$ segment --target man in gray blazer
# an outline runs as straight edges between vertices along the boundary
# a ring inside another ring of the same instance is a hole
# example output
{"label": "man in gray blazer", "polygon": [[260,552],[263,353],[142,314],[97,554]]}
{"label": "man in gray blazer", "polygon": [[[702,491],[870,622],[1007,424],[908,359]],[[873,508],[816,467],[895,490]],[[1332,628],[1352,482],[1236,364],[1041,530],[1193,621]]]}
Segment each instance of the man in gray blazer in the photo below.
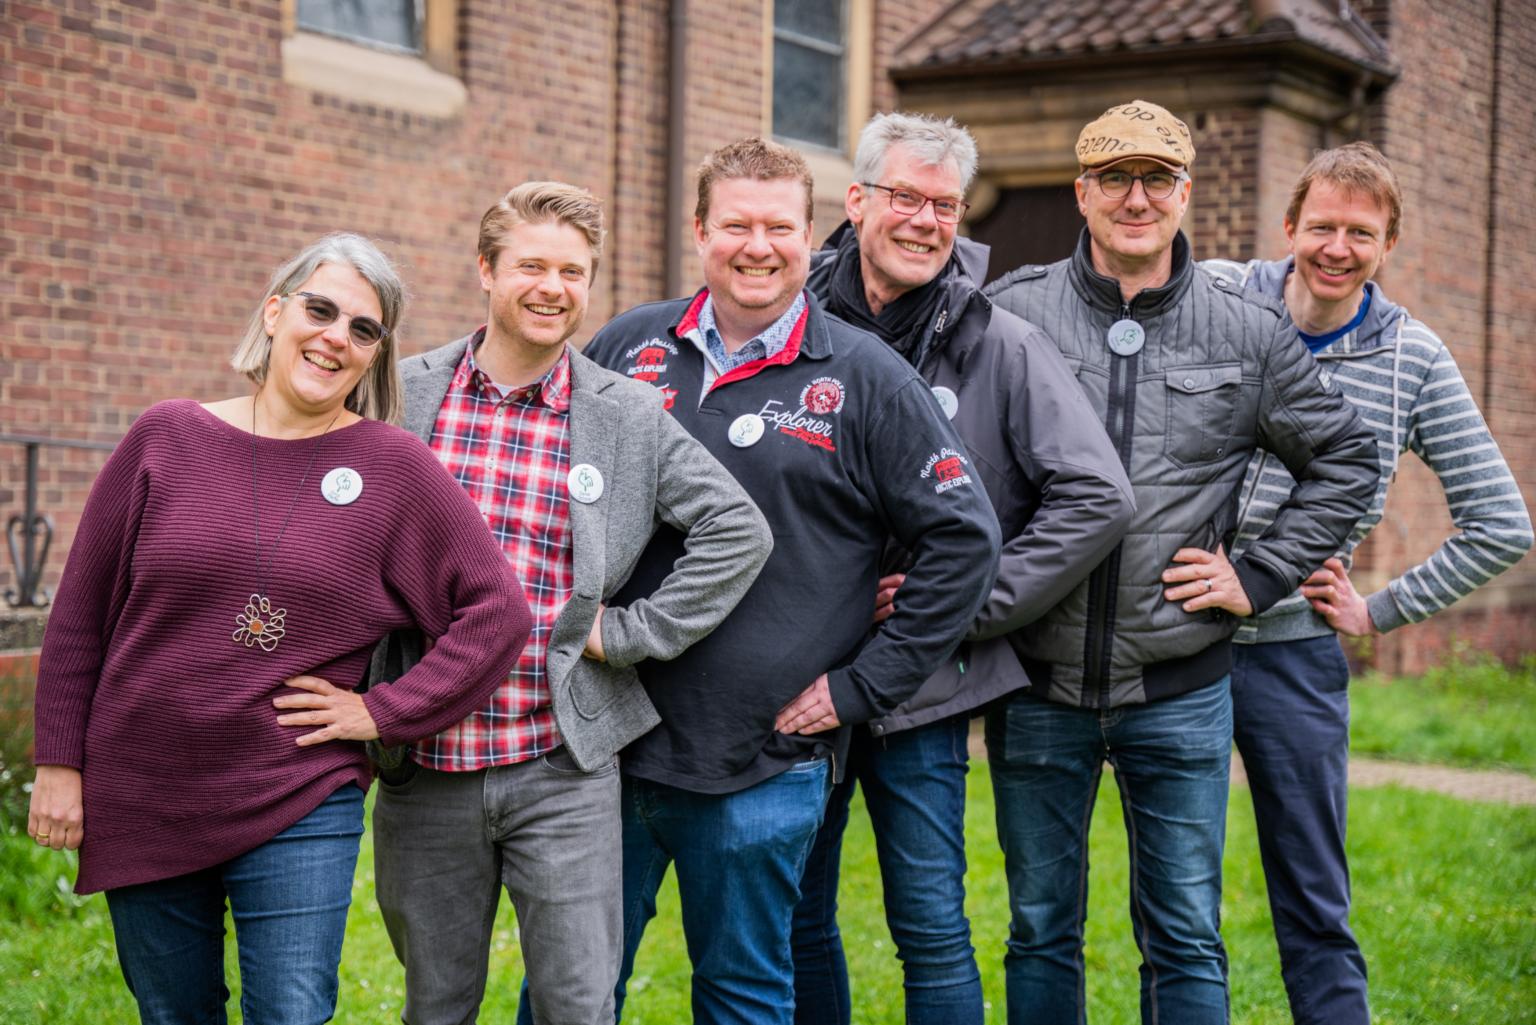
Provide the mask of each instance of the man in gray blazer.
{"label": "man in gray blazer", "polygon": [[[566,343],[582,321],[603,238],[601,207],[590,192],[560,183],[532,182],[516,187],[485,213],[480,226],[478,268],[489,302],[487,325],[465,338],[402,363],[407,428],[422,438],[472,495],[524,583],[536,623],[519,662],[485,709],[400,753],[380,752],[381,788],[374,815],[377,896],[393,945],[406,970],[405,1022],[415,1025],[474,1021],[484,991],[492,926],[503,884],[517,912],[533,1020],[544,1023],[610,1023],[621,954],[620,786],[615,752],[659,722],[632,666],[645,659],[672,659],[710,631],[732,610],[753,581],[772,548],[768,525],[743,489],[664,409],[658,390],[596,366]],[[685,552],[657,588],[624,607],[607,607],[661,522],[687,535]],[[422,653],[414,638],[395,637],[375,656],[374,679],[392,679]]]}

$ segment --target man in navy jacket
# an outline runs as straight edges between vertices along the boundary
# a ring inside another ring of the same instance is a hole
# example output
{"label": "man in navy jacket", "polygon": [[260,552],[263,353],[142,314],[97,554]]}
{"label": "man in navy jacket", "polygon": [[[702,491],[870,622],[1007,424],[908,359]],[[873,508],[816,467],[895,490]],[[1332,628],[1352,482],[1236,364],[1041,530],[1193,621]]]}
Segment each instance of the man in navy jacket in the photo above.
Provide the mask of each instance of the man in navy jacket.
{"label": "man in navy jacket", "polygon": [[[791,1022],[790,918],[829,788],[847,753],[847,726],[889,713],[915,692],[957,646],[992,587],[999,542],[999,526],[967,453],[923,379],[879,339],[827,315],[804,287],[810,259],[812,180],[803,158],[783,146],[750,138],[715,151],[700,168],[694,235],[708,286],[692,298],[639,306],[607,324],[586,350],[598,363],[661,388],[672,414],[724,464],[760,505],[774,533],[775,552],[739,606],[715,632],[671,662],[642,662],[638,672],[663,722],[623,751],[624,792],[625,960],[620,980],[626,980],[667,866],[675,863],[693,971],[693,1016],[697,1022]],[[883,549],[889,536],[913,554],[899,605],[871,636],[870,625]],[[662,530],[625,587],[645,594],[685,550],[679,534]]]}

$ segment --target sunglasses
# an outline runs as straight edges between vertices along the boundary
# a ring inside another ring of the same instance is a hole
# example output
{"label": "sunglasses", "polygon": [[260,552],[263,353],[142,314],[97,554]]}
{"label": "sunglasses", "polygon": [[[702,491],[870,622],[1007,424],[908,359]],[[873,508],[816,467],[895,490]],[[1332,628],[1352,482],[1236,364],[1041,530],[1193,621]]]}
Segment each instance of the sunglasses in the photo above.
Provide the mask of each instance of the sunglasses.
{"label": "sunglasses", "polygon": [[[325,296],[309,292],[284,293],[280,298],[285,300],[295,297],[302,297],[304,311],[311,324],[317,327],[327,327],[344,315],[335,301]],[[389,336],[389,330],[376,319],[366,316],[345,315],[348,319],[348,335],[352,343],[361,348],[368,348],[376,345]]]}

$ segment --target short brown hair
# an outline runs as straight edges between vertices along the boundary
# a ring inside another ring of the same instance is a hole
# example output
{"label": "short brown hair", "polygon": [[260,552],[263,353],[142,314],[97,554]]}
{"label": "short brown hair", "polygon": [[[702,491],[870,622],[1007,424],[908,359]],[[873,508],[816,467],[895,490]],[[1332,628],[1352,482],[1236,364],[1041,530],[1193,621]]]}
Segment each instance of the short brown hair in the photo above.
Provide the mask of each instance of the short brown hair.
{"label": "short brown hair", "polygon": [[1403,204],[1399,183],[1387,159],[1373,144],[1363,141],[1358,141],[1317,153],[1305,168],[1293,191],[1285,217],[1288,224],[1295,226],[1298,222],[1301,208],[1314,182],[1325,181],[1347,192],[1358,192],[1369,196],[1388,211],[1389,217],[1385,242],[1395,242],[1400,230]]}
{"label": "short brown hair", "polygon": [[575,228],[585,236],[591,253],[592,269],[595,273],[602,252],[605,236],[603,211],[599,200],[588,190],[562,182],[533,180],[514,187],[484,213],[479,227],[478,252],[493,269],[510,230],[520,224],[555,221]]}
{"label": "short brown hair", "polygon": [[806,220],[808,225],[813,219],[814,182],[809,166],[803,157],[791,148],[755,136],[733,142],[710,153],[698,168],[698,194],[695,216],[702,222],[707,221],[712,186],[718,181],[748,179],[759,181],[796,180],[803,185],[806,197]]}

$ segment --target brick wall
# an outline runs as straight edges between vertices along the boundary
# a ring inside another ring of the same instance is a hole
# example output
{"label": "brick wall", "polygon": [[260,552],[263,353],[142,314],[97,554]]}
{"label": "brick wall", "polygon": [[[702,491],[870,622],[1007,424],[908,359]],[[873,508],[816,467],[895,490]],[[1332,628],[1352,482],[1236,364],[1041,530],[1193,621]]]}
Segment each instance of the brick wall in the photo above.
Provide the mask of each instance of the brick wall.
{"label": "brick wall", "polygon": [[[146,405],[167,396],[217,397],[241,392],[243,384],[225,369],[228,354],[274,266],[329,229],[352,229],[379,239],[399,265],[413,296],[401,334],[406,354],[447,341],[482,322],[485,306],[472,265],[478,216],[506,187],[532,177],[560,177],[588,186],[607,202],[613,237],[594,292],[586,335],[615,310],[660,292],[666,100],[666,0],[567,2],[556,26],[538,4],[462,0],[457,61],[469,101],[461,116],[439,121],[339,99],[283,83],[280,0],[220,8],[192,0],[6,4],[0,27],[0,214],[6,223],[0,253],[0,431],[114,442]],[[58,523],[48,579],[56,580],[84,495],[101,455],[45,449],[41,501]],[[701,85],[697,146],[743,126],[737,109],[708,103]],[[20,511],[22,449],[0,445],[0,512]],[[760,53],[722,55],[710,68],[757,65]],[[9,559],[0,559],[0,590],[12,586]],[[698,49],[708,49],[708,25],[696,22]],[[531,33],[517,26],[539,19],[549,31]],[[762,17],[760,4],[750,3],[745,26]],[[759,120],[754,94],[747,131]]]}
{"label": "brick wall", "polygon": [[1189,125],[1197,153],[1192,170],[1194,184],[1185,226],[1198,257],[1223,255],[1251,249],[1257,228],[1254,201],[1258,178],[1260,137],[1260,118],[1257,108],[1230,108],[1175,112]]}
{"label": "brick wall", "polygon": [[1279,259],[1287,254],[1287,245],[1283,228],[1283,220],[1294,184],[1314,153],[1323,146],[1323,134],[1320,126],[1288,112],[1267,107],[1260,112],[1259,166],[1262,170],[1257,183],[1255,235],[1250,255],[1266,259]]}

